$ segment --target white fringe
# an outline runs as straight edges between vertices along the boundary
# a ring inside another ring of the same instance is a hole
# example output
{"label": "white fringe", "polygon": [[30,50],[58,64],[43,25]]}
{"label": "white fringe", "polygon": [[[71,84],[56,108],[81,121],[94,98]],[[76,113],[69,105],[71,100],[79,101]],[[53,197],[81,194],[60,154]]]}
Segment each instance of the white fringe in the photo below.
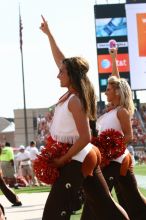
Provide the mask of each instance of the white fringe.
{"label": "white fringe", "polygon": [[51,133],[52,138],[55,140],[59,142],[73,144],[76,142],[79,137],[80,136],[64,136],[52,135]]}

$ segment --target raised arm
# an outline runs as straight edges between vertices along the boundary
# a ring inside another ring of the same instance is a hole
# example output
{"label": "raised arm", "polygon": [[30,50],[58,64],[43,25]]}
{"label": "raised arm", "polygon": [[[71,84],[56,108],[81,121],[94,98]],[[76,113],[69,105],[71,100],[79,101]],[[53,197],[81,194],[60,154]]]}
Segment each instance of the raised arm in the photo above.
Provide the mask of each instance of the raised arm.
{"label": "raised arm", "polygon": [[54,59],[55,62],[59,69],[61,62],[65,57],[61,50],[59,49],[58,45],[57,45],[55,40],[49,29],[48,24],[44,17],[41,14],[42,20],[42,22],[40,28],[42,31],[43,32],[46,34],[49,40],[52,52]]}
{"label": "raised arm", "polygon": [[113,48],[109,50],[110,55],[112,60],[112,76],[116,76],[116,77],[120,78],[119,72],[116,61],[117,53],[117,49]]}

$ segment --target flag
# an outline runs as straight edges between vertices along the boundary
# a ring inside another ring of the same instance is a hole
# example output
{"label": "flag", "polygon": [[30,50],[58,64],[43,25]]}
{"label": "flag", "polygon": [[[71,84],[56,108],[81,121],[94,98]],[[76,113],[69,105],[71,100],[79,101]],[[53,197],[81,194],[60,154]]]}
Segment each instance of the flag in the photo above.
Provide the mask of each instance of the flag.
{"label": "flag", "polygon": [[22,46],[23,42],[22,37],[22,29],[23,29],[21,16],[20,11],[20,6],[19,9],[19,32],[20,44],[20,48],[22,51]]}

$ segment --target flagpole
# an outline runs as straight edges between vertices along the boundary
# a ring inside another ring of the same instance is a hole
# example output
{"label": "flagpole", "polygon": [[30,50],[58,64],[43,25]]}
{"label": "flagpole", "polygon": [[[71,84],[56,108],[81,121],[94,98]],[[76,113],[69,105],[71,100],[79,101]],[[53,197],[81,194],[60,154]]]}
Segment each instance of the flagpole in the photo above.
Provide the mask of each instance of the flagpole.
{"label": "flagpole", "polygon": [[24,112],[24,119],[25,135],[25,145],[28,146],[28,137],[27,122],[27,116],[26,105],[25,90],[25,86],[24,71],[23,56],[23,44],[22,35],[22,31],[23,27],[22,26],[22,22],[20,10],[20,4],[19,7],[19,29],[20,45],[21,60],[22,70],[22,76],[23,92],[23,98],[24,110],[23,108]]}

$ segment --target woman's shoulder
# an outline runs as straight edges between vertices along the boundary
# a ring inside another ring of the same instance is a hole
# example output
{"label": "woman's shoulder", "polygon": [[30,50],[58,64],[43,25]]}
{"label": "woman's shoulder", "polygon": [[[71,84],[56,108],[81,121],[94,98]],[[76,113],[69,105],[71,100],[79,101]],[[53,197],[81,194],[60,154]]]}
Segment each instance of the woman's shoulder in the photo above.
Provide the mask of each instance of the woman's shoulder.
{"label": "woman's shoulder", "polygon": [[77,96],[79,95],[77,95],[73,93],[72,93],[69,98],[71,102],[75,102],[80,101],[79,97]]}
{"label": "woman's shoulder", "polygon": [[81,102],[79,98],[76,94],[72,94],[70,97],[68,104],[68,106],[69,110],[73,108],[77,108],[75,109],[77,110],[82,107]]}
{"label": "woman's shoulder", "polygon": [[117,109],[118,112],[128,112],[128,110],[123,106],[118,106]]}
{"label": "woman's shoulder", "polygon": [[117,109],[117,115],[120,117],[122,117],[126,115],[128,116],[129,114],[128,110],[124,107],[123,106],[119,106]]}

